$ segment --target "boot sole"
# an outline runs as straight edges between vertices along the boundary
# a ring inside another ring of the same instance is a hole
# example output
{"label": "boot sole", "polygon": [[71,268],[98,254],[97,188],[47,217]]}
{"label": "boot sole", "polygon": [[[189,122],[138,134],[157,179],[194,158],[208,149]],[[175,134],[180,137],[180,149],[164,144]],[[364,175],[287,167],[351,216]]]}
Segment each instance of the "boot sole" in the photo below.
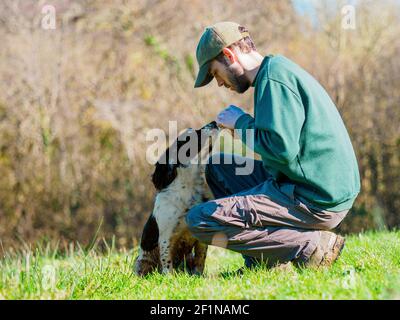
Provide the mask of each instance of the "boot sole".
{"label": "boot sole", "polygon": [[339,258],[345,245],[346,239],[341,236],[337,236],[337,240],[336,240],[334,248],[334,253],[335,251],[337,252],[335,261]]}
{"label": "boot sole", "polygon": [[345,239],[341,236],[337,235],[339,236],[336,237],[335,244],[333,245],[332,252],[327,258],[326,256],[324,260],[322,263],[322,265],[327,266],[329,266],[336,262],[340,256],[345,245]]}

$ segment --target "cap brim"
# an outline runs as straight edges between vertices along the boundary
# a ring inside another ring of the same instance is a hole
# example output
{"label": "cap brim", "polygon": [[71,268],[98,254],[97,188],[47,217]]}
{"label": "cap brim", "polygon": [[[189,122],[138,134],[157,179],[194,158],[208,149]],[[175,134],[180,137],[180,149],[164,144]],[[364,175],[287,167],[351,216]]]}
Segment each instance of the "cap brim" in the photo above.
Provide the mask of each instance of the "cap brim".
{"label": "cap brim", "polygon": [[209,74],[209,72],[210,62],[207,62],[200,67],[194,87],[196,88],[204,86],[211,82],[213,78],[213,76]]}

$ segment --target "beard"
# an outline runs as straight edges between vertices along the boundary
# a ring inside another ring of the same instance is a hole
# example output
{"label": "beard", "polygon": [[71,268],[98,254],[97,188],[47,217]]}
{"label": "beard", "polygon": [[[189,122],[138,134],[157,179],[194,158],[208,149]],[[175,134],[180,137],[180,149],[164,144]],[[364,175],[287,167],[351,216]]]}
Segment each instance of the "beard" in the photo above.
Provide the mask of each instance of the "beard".
{"label": "beard", "polygon": [[228,74],[227,72],[228,79],[231,84],[232,88],[238,93],[243,93],[250,87],[250,83],[247,78],[246,78],[244,73],[243,73],[240,75],[235,74],[235,72],[228,67]]}

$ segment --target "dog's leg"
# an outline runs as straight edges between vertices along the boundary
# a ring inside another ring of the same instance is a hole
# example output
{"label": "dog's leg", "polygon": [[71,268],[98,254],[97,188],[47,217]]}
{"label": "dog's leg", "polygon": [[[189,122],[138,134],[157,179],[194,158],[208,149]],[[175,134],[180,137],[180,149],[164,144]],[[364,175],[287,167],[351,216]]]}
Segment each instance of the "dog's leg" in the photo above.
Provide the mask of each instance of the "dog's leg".
{"label": "dog's leg", "polygon": [[159,251],[158,245],[159,233],[158,226],[155,217],[151,214],[148,219],[144,227],[141,239],[139,251],[135,263],[135,270],[136,274],[142,276],[147,274],[160,268]]}
{"label": "dog's leg", "polygon": [[160,267],[161,266],[159,258],[159,252],[158,245],[157,247],[150,251],[145,251],[141,248],[139,249],[139,253],[135,261],[135,271],[136,275],[140,276],[144,276],[152,272],[157,271]]}
{"label": "dog's leg", "polygon": [[160,253],[160,257],[162,269],[162,273],[165,274],[172,272],[173,268],[173,258],[171,254],[171,241],[173,230],[174,229],[170,227],[172,226],[167,226],[161,233],[160,231],[159,243]]}
{"label": "dog's leg", "polygon": [[207,255],[208,245],[202,243],[198,241],[196,241],[194,247],[194,254],[195,252],[194,261],[194,267],[192,273],[195,274],[203,274],[205,266],[206,257]]}

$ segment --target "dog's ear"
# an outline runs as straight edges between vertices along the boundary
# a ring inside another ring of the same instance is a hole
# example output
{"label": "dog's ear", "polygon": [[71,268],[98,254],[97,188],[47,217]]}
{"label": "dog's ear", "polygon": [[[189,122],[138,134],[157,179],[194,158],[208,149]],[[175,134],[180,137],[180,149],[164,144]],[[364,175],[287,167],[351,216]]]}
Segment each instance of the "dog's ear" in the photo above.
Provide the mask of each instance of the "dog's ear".
{"label": "dog's ear", "polygon": [[173,182],[177,175],[177,166],[172,164],[161,164],[157,161],[155,168],[155,170],[152,176],[152,180],[153,184],[158,191],[162,190],[166,188],[169,184]]}
{"label": "dog's ear", "polygon": [[158,244],[159,235],[159,231],[157,223],[155,217],[151,214],[145,225],[143,231],[141,239],[141,248],[145,251],[150,251],[154,249],[155,249]]}

